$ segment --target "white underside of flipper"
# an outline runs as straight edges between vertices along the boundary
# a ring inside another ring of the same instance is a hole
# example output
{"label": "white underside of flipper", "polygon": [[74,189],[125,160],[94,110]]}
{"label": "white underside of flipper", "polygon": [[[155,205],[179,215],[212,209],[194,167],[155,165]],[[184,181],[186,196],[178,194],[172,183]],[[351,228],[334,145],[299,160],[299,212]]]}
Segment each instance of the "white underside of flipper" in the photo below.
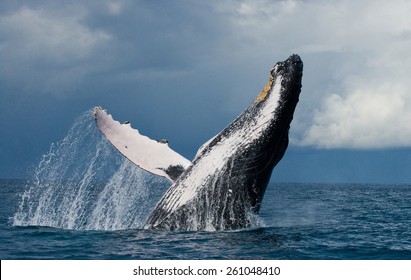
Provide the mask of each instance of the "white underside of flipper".
{"label": "white underside of flipper", "polygon": [[139,167],[149,172],[166,178],[173,182],[178,177],[175,172],[180,173],[191,165],[191,161],[181,155],[170,148],[166,142],[153,140],[146,136],[140,134],[137,129],[133,129],[129,123],[122,124],[114,120],[110,114],[100,107],[95,107],[94,113],[96,124],[99,129],[116,149],[127,158]]}

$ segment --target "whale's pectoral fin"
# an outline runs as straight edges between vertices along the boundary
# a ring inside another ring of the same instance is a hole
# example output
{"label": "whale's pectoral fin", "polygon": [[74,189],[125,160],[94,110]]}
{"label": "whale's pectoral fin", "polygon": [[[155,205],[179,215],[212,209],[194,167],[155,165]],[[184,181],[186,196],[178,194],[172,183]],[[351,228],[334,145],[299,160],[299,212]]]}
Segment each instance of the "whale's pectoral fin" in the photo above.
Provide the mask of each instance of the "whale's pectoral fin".
{"label": "whale's pectoral fin", "polygon": [[122,124],[114,120],[110,114],[100,107],[95,107],[94,111],[94,115],[98,129],[102,132],[111,144],[123,155],[139,167],[149,172],[166,178],[174,182],[191,163],[190,161],[173,150],[168,145],[168,141],[164,139],[157,141],[140,134],[137,130],[132,128],[130,123],[126,122]]}

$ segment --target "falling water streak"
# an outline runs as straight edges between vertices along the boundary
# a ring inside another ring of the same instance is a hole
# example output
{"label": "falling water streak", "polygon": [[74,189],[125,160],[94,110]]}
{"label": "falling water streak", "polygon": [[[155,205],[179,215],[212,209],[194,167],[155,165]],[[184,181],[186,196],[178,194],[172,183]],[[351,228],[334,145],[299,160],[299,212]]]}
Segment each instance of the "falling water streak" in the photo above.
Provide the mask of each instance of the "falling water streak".
{"label": "falling water streak", "polygon": [[86,197],[87,199],[87,192],[89,187],[92,186],[92,181],[95,174],[95,166],[100,154],[101,148],[100,150],[101,142],[99,142],[94,156],[91,160],[85,174],[79,183],[79,187],[75,196],[74,200],[71,204],[71,206],[69,209],[69,214],[65,217],[67,217],[67,227],[71,229],[76,229],[78,222],[81,226],[83,222],[81,217],[82,215],[82,209],[84,209],[87,202]]}
{"label": "falling water streak", "polygon": [[19,209],[11,219],[14,226],[27,226],[31,225],[56,227],[60,228],[82,230],[115,230],[142,227],[143,223],[159,197],[167,186],[166,181],[139,169],[117,153],[95,127],[91,112],[86,112],[77,119],[65,138],[56,144],[52,144],[48,153],[43,156],[34,173],[33,181],[28,183],[27,190],[22,194]]}
{"label": "falling water streak", "polygon": [[[99,196],[95,207],[91,213],[89,223],[86,229],[92,229],[97,228],[107,230],[134,228],[142,228],[146,219],[138,219],[138,217],[147,217],[152,207],[149,196],[150,192],[150,188],[157,188],[163,181],[153,176],[144,176],[144,171],[137,168],[128,161],[124,161],[117,172],[112,176]],[[137,207],[130,208],[133,203]]]}

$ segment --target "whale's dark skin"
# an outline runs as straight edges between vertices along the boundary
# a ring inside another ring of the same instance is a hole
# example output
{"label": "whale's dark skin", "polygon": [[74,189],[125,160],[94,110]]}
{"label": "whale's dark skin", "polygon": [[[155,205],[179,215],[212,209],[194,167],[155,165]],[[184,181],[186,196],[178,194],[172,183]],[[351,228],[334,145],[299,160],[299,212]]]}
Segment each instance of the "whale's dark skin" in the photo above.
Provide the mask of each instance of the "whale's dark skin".
{"label": "whale's dark skin", "polygon": [[252,226],[254,217],[259,212],[263,197],[273,169],[282,158],[288,146],[288,134],[301,89],[303,63],[298,55],[292,55],[286,61],[277,63],[271,71],[269,81],[255,101],[236,119],[221,132],[201,148],[193,162],[178,178],[164,195],[147,220],[145,228],[152,229],[161,229],[185,231],[194,230],[231,230],[245,228]]}

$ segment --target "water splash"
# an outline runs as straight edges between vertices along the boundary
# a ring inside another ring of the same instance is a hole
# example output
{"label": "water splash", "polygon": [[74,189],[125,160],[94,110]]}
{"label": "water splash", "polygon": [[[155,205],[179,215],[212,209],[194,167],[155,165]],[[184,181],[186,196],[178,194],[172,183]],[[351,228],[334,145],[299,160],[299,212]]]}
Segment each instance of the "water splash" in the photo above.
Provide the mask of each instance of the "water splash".
{"label": "water splash", "polygon": [[86,230],[117,230],[142,227],[150,211],[154,208],[155,204],[168,186],[167,181],[144,171],[138,168],[123,157],[110,145],[96,128],[91,112],[87,111],[77,119],[65,138],[56,144],[52,144],[48,153],[44,155],[35,170],[32,182],[28,183],[26,190],[22,195],[19,209],[12,219],[13,225],[18,226],[47,226],[67,229]]}

